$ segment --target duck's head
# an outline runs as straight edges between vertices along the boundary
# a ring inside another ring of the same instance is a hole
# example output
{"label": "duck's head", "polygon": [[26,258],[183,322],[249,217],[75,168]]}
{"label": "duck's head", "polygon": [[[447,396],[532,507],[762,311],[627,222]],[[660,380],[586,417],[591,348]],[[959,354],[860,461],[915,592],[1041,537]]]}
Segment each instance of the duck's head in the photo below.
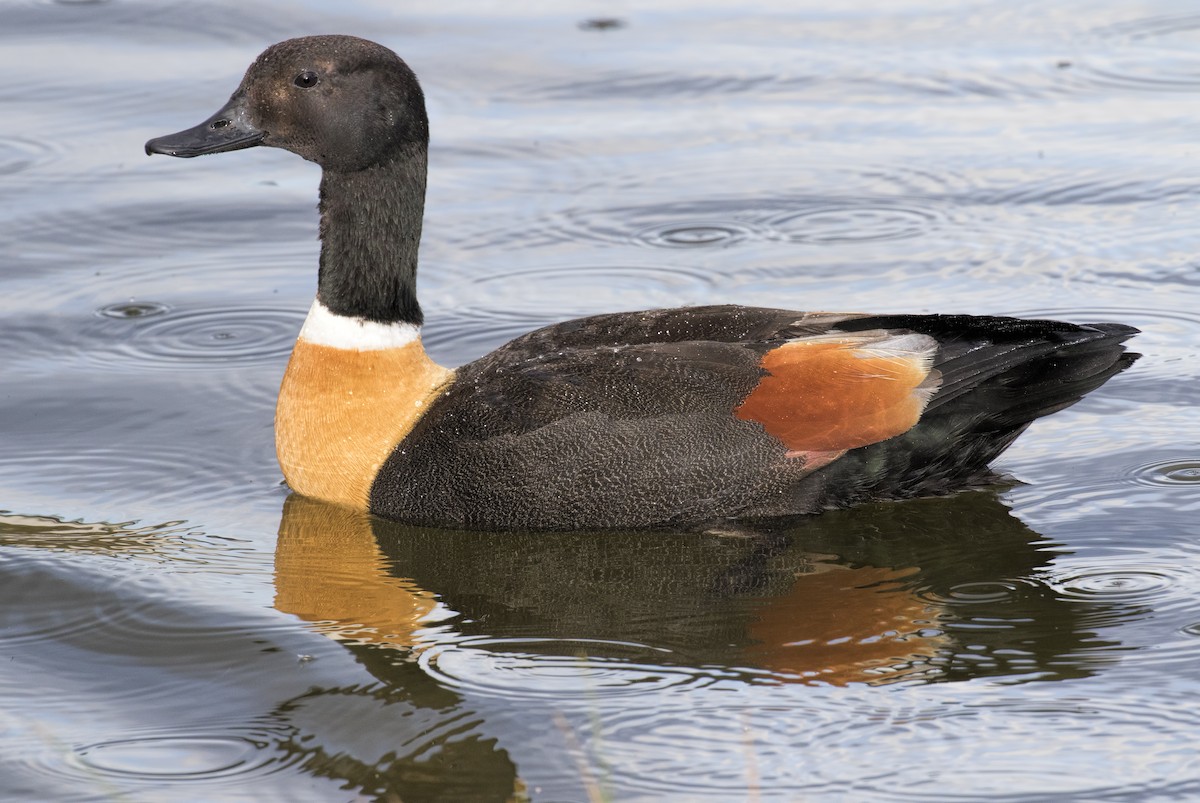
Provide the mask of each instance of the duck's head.
{"label": "duck's head", "polygon": [[428,141],[428,124],[422,91],[413,72],[395,53],[379,44],[351,36],[327,35],[292,39],[270,46],[250,66],[237,90],[219,111],[195,127],[147,141],[146,152],[185,157],[243,149],[259,145],[283,148],[319,164],[328,171],[352,172],[383,163],[414,147],[425,149]]}

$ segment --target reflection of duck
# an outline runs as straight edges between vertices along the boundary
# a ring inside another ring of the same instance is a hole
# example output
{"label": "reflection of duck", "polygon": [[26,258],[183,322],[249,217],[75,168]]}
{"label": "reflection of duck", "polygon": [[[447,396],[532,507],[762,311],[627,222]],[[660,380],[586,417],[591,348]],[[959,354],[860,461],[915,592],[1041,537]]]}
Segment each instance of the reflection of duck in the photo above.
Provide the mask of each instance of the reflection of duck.
{"label": "reflection of duck", "polygon": [[276,608],[309,621],[325,623],[322,632],[333,638],[396,648],[412,648],[423,619],[437,606],[433,595],[408,582],[393,576],[371,532],[370,519],[365,513],[294,495],[286,499],[276,554]]}
{"label": "reflection of duck", "polygon": [[901,581],[910,571],[866,566],[851,568],[839,564],[817,563],[818,570],[797,576],[791,588],[756,611],[747,631],[751,641],[746,653],[748,661],[786,678],[800,678],[838,685],[854,682],[900,679],[921,671],[948,641],[932,626],[941,608],[914,595]]}
{"label": "reflection of duck", "polygon": [[[988,492],[920,502],[867,506],[804,522],[783,536],[744,538],[665,532],[589,534],[497,533],[427,530],[397,525],[295,495],[286,502],[276,558],[276,607],[314,623],[331,636],[369,649],[363,660],[382,667],[375,648],[421,649],[421,629],[438,598],[449,608],[437,618],[473,644],[486,637],[489,650],[504,651],[506,643],[547,657],[587,652],[589,659],[631,661],[703,673],[713,667],[786,681],[840,684],[918,678],[937,680],[1040,670],[1053,676],[1083,673],[1100,645],[1075,625],[1084,612],[1041,585],[1016,583],[1010,597],[960,602],[953,590],[967,584],[1000,584],[1033,576],[1048,557],[1032,545],[1038,538]],[[969,632],[974,649],[967,662],[959,661],[958,631]]]}
{"label": "reflection of duck", "polygon": [[433,364],[420,345],[415,278],[426,178],[428,127],[422,92],[410,69],[386,47],[340,35],[289,40],[269,48],[250,68],[231,100],[208,121],[192,129],[149,141],[147,152],[191,156],[263,145],[286,148],[321,165],[322,248],[317,296],[295,348],[280,394],[276,420],[277,453],[289,484],[298,492],[413,523],[494,528],[636,527],[808,513],[874,499],[939,494],[971,482],[1034,419],[1069,405],[1130,363],[1119,344],[1136,330],[1126,327],[961,316],[832,314],[722,306],[601,315],[537,330],[454,372]]}

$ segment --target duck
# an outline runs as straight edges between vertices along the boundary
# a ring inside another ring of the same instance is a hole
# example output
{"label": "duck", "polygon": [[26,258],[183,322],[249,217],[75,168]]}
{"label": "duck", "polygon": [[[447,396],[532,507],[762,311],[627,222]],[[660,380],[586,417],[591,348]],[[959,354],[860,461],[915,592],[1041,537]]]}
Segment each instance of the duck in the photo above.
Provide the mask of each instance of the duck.
{"label": "duck", "polygon": [[269,47],[252,63],[227,103],[200,125],[147,141],[145,152],[185,158],[262,147],[282,148],[319,165],[320,252],[316,293],[282,378],[275,415],[276,451],[284,479],[295,493],[405,523],[436,527],[502,530],[584,530],[712,527],[800,516],[867,502],[942,495],[996,481],[990,465],[1034,420],[1072,405],[1137,359],[1123,344],[1139,330],[1119,323],[1084,324],[982,315],[808,312],[727,304],[597,314],[539,328],[455,370],[436,364],[422,346],[416,278],[426,190],[429,125],[422,88],[406,61],[381,44],[345,34],[292,38]]}

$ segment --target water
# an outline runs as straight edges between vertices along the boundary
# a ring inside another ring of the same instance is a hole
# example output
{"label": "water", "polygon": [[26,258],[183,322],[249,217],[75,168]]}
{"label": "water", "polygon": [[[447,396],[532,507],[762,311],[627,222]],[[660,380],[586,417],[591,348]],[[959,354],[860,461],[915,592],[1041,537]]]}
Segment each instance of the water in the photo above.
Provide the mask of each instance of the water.
{"label": "water", "polygon": [[[52,801],[330,800],[1171,800],[1199,798],[1200,684],[1200,445],[1195,392],[1200,334],[1200,165],[1196,143],[1200,18],[1168,2],[785,2],[527,3],[518,8],[455,0],[402,12],[385,2],[224,4],[13,0],[0,9],[5,118],[0,138],[0,728],[0,799]],[[1013,480],[990,491],[826,514],[767,541],[722,534],[495,535],[412,530],[288,497],[273,457],[271,411],[287,352],[315,288],[317,168],[268,149],[188,162],[143,157],[144,140],[200,121],[224,101],[252,57],[273,40],[316,32],[360,33],[395,47],[423,78],[434,134],[421,285],[430,351],[445,364],[460,364],[539,324],[606,310],[731,301],[820,309],[1005,313],[1133,323],[1143,360],[1074,408],[1035,425],[998,464]]]}

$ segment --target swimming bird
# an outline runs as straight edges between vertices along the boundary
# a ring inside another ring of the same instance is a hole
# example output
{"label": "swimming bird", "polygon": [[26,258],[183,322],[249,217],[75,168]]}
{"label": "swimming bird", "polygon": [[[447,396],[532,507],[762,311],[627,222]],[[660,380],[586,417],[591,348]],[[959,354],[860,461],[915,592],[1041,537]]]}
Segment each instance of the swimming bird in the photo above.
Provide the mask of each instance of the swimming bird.
{"label": "swimming bird", "polygon": [[283,148],[320,165],[320,254],[316,297],[299,334],[280,389],[275,420],[277,454],[285,479],[296,492],[401,521],[430,525],[502,529],[571,529],[710,526],[714,523],[805,514],[867,501],[942,494],[989,480],[988,466],[1033,420],[1073,404],[1134,361],[1121,344],[1138,330],[1115,323],[1078,324],[1002,317],[807,312],[728,305],[620,312],[572,320],[533,331],[454,371],[437,365],[424,351],[419,337],[423,318],[415,287],[426,183],[429,130],[422,89],[406,62],[385,46],[351,36],[312,36],[277,43],[258,56],[227,103],[199,126],[148,141],[146,153],[188,157],[260,146]]}

